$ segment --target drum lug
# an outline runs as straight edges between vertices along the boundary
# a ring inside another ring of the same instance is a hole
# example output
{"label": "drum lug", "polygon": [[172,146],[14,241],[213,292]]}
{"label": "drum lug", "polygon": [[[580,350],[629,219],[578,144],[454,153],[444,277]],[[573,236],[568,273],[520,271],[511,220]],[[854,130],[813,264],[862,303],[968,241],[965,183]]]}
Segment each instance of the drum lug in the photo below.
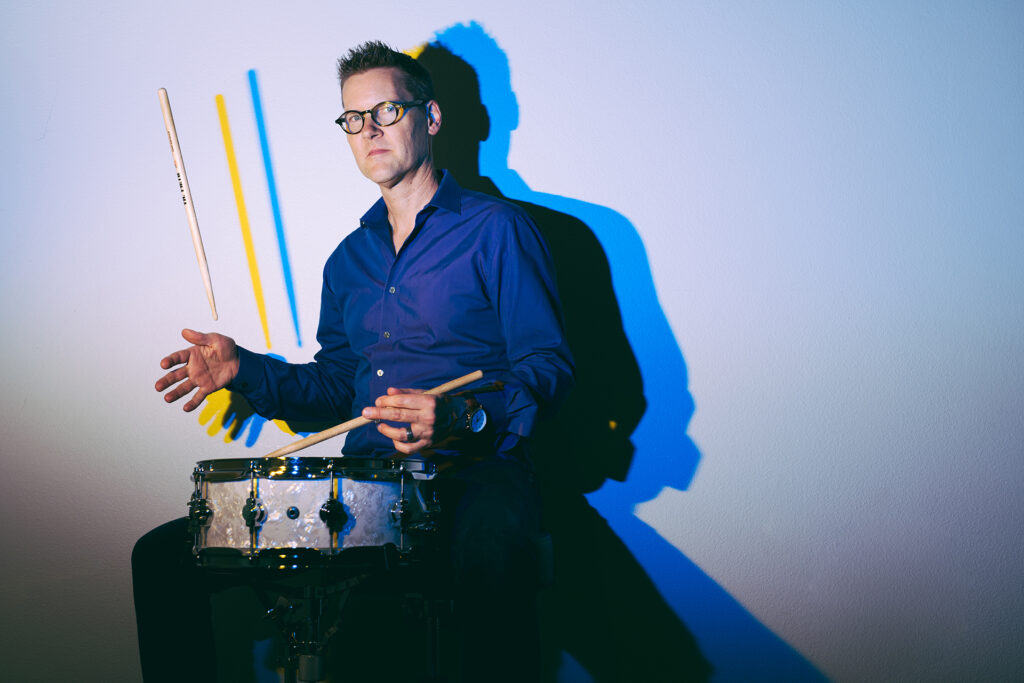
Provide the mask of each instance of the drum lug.
{"label": "drum lug", "polygon": [[213,516],[213,512],[205,498],[201,497],[199,491],[194,491],[188,504],[189,512],[188,516],[189,520],[189,532],[194,534],[208,526],[210,518]]}
{"label": "drum lug", "polygon": [[331,533],[340,533],[348,520],[348,515],[344,509],[344,505],[336,498],[331,497],[321,507],[319,513],[321,519],[327,526]]}
{"label": "drum lug", "polygon": [[247,526],[251,529],[257,529],[261,527],[266,518],[266,510],[261,500],[249,495],[242,510],[242,515],[245,520]]}
{"label": "drum lug", "polygon": [[400,498],[392,504],[389,511],[393,522],[404,530],[411,518],[411,511],[408,506],[407,502],[404,498]]}

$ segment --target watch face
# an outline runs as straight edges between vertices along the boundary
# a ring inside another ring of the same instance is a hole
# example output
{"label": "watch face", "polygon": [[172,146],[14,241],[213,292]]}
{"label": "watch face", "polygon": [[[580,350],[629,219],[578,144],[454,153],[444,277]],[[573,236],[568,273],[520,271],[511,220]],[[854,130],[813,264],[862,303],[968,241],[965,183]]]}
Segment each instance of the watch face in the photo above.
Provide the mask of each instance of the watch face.
{"label": "watch face", "polygon": [[471,418],[470,428],[473,433],[479,433],[485,428],[487,419],[486,412],[481,408],[474,413]]}

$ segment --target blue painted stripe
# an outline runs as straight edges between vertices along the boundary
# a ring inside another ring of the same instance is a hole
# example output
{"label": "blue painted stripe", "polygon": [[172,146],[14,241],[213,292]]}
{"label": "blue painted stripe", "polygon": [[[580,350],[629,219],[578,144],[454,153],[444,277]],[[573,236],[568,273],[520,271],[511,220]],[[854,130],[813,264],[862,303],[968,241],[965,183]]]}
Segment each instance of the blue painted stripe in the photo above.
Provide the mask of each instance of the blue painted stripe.
{"label": "blue painted stripe", "polygon": [[248,75],[257,127],[261,146],[271,205],[283,270],[283,275],[290,306],[298,347],[302,345],[293,281],[279,204],[278,197],[259,91],[255,70],[249,70]]}

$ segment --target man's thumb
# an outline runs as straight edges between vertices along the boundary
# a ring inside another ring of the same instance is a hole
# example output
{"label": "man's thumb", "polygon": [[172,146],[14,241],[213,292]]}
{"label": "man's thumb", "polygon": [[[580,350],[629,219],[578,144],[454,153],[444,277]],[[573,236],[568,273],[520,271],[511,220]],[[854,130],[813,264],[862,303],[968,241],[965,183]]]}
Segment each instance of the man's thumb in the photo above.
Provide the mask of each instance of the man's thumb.
{"label": "man's thumb", "polygon": [[207,344],[207,335],[187,328],[182,330],[182,337],[191,344]]}

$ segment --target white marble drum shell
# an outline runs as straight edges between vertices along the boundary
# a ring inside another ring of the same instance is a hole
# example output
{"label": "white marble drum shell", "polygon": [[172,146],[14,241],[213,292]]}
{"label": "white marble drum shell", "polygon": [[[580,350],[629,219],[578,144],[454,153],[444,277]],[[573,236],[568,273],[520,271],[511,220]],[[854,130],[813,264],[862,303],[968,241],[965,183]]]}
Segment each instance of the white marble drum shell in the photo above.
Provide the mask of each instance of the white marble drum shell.
{"label": "white marble drum shell", "polygon": [[[400,498],[401,486],[398,481],[336,479],[340,498],[348,519],[333,546],[329,527],[320,519],[320,508],[330,497],[331,479],[294,480],[258,478],[258,496],[267,514],[258,534],[257,550],[272,548],[310,548],[327,552],[355,547],[383,545],[389,543],[402,547],[401,529],[390,512]],[[228,548],[250,551],[250,530],[241,514],[252,489],[251,481],[246,480],[203,483],[204,495],[212,512],[207,528],[201,532],[197,550],[212,548]],[[287,512],[292,506],[298,510],[298,517],[289,519]]]}

